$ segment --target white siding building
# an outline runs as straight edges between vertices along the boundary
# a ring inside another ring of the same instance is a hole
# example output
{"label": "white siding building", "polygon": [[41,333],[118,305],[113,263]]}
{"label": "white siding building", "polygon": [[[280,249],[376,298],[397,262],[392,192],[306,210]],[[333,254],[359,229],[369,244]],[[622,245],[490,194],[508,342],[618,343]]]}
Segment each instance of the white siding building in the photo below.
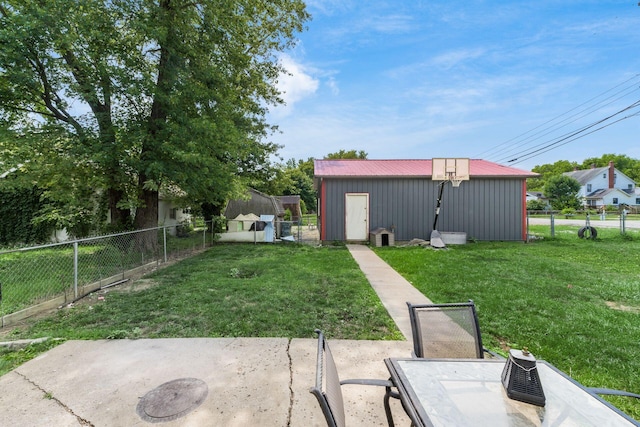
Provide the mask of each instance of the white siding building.
{"label": "white siding building", "polygon": [[578,196],[582,199],[585,206],[595,208],[599,208],[610,205],[617,206],[628,205],[636,208],[640,207],[640,192],[635,182],[623,173],[615,168],[613,162],[609,162],[609,166],[597,168],[593,167],[587,170],[579,170],[565,173],[563,174],[572,177],[578,181],[581,186]]}

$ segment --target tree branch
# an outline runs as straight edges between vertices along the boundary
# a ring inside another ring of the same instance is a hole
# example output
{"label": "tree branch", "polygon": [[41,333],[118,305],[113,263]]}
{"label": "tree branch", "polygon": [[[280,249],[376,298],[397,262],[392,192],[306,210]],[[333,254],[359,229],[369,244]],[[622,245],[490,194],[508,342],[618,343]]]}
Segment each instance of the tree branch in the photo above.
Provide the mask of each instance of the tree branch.
{"label": "tree branch", "polygon": [[[31,55],[27,60],[36,73],[39,79],[43,89],[40,96],[46,107],[51,113],[51,116],[73,126],[77,133],[80,135],[84,134],[84,128],[63,108],[61,108],[62,101],[54,90],[49,81],[44,64],[40,60],[37,54],[30,49],[28,49]],[[57,99],[54,101],[54,97]]]}

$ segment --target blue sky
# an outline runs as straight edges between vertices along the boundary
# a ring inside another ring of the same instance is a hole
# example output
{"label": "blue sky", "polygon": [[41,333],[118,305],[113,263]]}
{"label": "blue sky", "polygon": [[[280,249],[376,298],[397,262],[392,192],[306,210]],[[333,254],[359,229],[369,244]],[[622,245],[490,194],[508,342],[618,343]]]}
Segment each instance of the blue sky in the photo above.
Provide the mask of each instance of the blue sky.
{"label": "blue sky", "polygon": [[[281,57],[291,76],[282,76],[279,82],[286,104],[272,110],[268,119],[282,131],[271,139],[284,146],[279,153],[285,159],[319,158],[341,149],[365,150],[371,159],[402,159],[444,157],[482,158],[523,169],[560,160],[580,161],[607,153],[623,154],[640,159],[640,105],[617,115],[613,115],[640,100],[640,8],[636,0],[614,1],[569,0],[520,2],[510,1],[402,1],[308,0],[308,9],[313,17],[296,48]],[[615,120],[638,114],[613,124]],[[603,129],[584,135],[606,124]]]}

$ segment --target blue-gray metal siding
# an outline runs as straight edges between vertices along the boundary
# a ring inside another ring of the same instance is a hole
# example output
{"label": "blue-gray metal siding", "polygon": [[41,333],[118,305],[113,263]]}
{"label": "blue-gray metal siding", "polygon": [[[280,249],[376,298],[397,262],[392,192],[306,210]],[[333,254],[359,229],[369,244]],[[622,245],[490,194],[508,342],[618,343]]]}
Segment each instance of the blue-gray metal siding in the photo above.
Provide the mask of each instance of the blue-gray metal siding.
{"label": "blue-gray metal siding", "polygon": [[[326,218],[322,219],[325,229],[324,240],[345,240],[345,193],[369,193],[369,229],[395,227],[395,240],[406,241],[416,238],[428,240],[432,230],[437,200],[438,183],[428,179],[403,179],[399,178],[371,179],[343,179],[324,179],[322,185],[326,186],[324,192],[326,199],[321,201]],[[486,240],[523,240],[523,179],[472,179],[462,183],[459,188],[453,188],[449,182],[445,186],[437,227],[438,231],[466,232],[469,239]]]}

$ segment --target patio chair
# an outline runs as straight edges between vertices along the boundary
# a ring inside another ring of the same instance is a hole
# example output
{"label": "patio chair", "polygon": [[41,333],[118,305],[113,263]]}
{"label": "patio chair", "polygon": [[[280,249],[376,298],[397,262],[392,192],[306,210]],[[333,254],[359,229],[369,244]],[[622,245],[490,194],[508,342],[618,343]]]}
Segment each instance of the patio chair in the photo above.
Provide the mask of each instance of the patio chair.
{"label": "patio chair", "polygon": [[311,387],[310,392],[316,396],[329,427],[345,427],[345,410],[341,386],[345,384],[357,384],[364,385],[381,386],[386,388],[384,400],[385,411],[388,423],[390,427],[394,426],[393,420],[389,403],[389,397],[399,398],[397,392],[391,390],[393,384],[390,380],[367,379],[351,379],[340,381],[337,370],[331,351],[322,331],[316,329],[315,331],[318,335],[318,345],[317,362],[316,383],[314,387]]}
{"label": "patio chair", "polygon": [[474,302],[470,300],[463,303],[435,304],[412,304],[407,302],[410,318],[414,347],[413,356],[420,358],[484,358],[486,352],[493,357],[502,358],[495,353],[491,352],[483,347],[477,315]]}

